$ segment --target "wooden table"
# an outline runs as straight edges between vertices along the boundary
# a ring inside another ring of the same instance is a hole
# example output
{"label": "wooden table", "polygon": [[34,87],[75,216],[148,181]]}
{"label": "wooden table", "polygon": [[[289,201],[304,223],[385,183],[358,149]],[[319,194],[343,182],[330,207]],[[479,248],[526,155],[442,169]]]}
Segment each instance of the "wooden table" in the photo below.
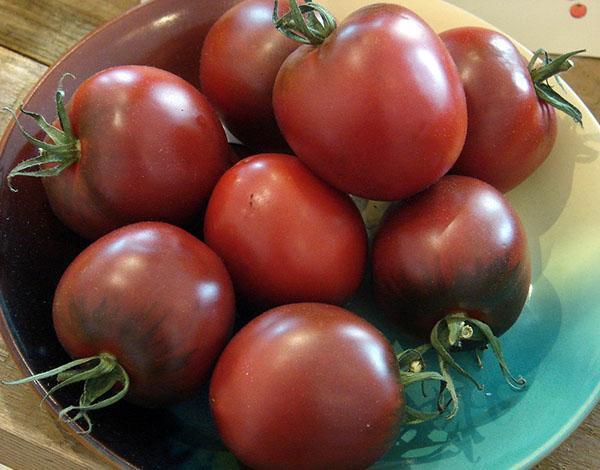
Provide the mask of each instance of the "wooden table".
{"label": "wooden table", "polygon": [[[88,32],[136,4],[139,0],[0,0],[0,106],[14,107],[47,69],[72,45]],[[99,468],[105,465],[59,426],[49,413],[39,406],[40,399],[29,387],[0,387],[0,469],[4,465],[17,469],[46,469]],[[593,412],[569,439],[535,468],[541,469],[596,468],[600,461],[600,405]],[[600,60],[587,58],[575,59],[576,67],[564,76],[596,116],[600,118]],[[20,374],[0,338],[0,378],[7,380],[18,378]],[[8,114],[0,114],[0,135],[9,121]]]}

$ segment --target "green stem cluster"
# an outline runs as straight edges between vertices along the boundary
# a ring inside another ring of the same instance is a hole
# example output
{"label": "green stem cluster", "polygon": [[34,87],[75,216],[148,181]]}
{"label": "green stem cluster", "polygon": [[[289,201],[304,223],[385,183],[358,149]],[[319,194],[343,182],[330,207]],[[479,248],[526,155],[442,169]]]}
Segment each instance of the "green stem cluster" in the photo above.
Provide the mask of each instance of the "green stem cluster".
{"label": "green stem cluster", "polygon": [[[425,392],[424,385],[426,381],[439,381],[441,391],[445,388],[447,380],[444,376],[436,372],[425,370],[426,366],[423,356],[426,351],[431,348],[431,345],[426,344],[416,348],[404,350],[397,354],[397,359],[400,370],[400,381],[404,387],[408,386],[415,383],[420,383],[422,388],[422,393],[425,397]],[[405,411],[406,415],[405,424],[417,424],[437,418],[444,413],[445,408],[438,405],[437,410],[430,412],[426,412],[418,410],[405,404]]]}
{"label": "green stem cluster", "polygon": [[478,390],[483,391],[484,387],[474,376],[457,363],[450,353],[451,348],[461,348],[464,342],[476,342],[478,346],[475,350],[475,356],[478,366],[483,367],[478,352],[490,346],[496,358],[505,379],[509,386],[516,390],[522,390],[526,385],[526,380],[521,376],[514,376],[510,371],[506,362],[499,339],[495,336],[490,327],[485,323],[461,313],[449,315],[437,322],[431,332],[430,343],[437,353],[440,372],[444,380],[440,393],[438,406],[444,408],[443,402],[444,398],[444,388],[448,390],[450,397],[451,410],[447,417],[451,418],[455,416],[458,410],[458,397],[450,371],[452,369],[456,371],[474,384]]}
{"label": "green stem cluster", "polygon": [[[537,96],[559,110],[564,112],[572,118],[579,124],[582,125],[582,114],[580,110],[556,92],[548,83],[548,79],[570,69],[574,65],[570,59],[575,55],[586,51],[580,50],[567,53],[560,56],[554,59],[550,59],[547,52],[542,49],[538,49],[533,55],[528,64],[528,68],[536,91]],[[539,58],[543,61],[541,66],[536,65]]]}
{"label": "green stem cluster", "polygon": [[80,159],[80,142],[75,136],[67,114],[64,102],[65,93],[63,87],[63,81],[65,77],[75,78],[72,74],[67,73],[61,77],[55,96],[56,108],[60,125],[60,129],[49,124],[44,117],[37,113],[24,110],[21,105],[20,112],[34,119],[40,128],[53,143],[36,138],[25,130],[12,109],[6,107],[2,109],[12,114],[21,133],[27,140],[38,149],[38,155],[20,162],[10,172],[7,177],[8,185],[12,191],[17,191],[12,185],[12,179],[16,176],[49,177],[58,175],[65,169]]}
{"label": "green stem cluster", "polygon": [[[76,422],[82,419],[86,422],[86,426],[81,433],[86,434],[90,433],[93,425],[88,415],[89,411],[101,409],[111,405],[122,399],[128,393],[130,382],[129,376],[125,370],[117,361],[115,357],[107,353],[100,353],[99,355],[75,360],[54,369],[18,380],[2,382],[6,385],[18,385],[48,378],[55,377],[58,383],[48,391],[42,399],[42,403],[55,392],[74,383],[83,382],[83,391],[79,399],[79,404],[69,406],[61,410],[59,414],[59,419],[65,422]],[[70,416],[71,412],[76,412],[75,416]],[[108,393],[114,391],[113,395]]]}
{"label": "green stem cluster", "polygon": [[299,5],[296,0],[289,0],[290,10],[280,17],[278,14],[279,4],[278,0],[274,0],[273,23],[278,30],[287,37],[300,43],[317,45],[322,43],[337,27],[335,19],[331,13],[327,11],[324,7],[309,0],[304,3]]}

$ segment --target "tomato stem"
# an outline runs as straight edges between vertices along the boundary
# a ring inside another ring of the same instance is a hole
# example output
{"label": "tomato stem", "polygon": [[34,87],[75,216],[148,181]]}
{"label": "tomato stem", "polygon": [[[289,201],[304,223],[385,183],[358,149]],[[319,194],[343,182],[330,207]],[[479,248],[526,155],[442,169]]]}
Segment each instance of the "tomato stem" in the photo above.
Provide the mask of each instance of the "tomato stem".
{"label": "tomato stem", "polygon": [[10,172],[7,177],[9,188],[13,191],[17,191],[12,184],[12,179],[16,176],[48,177],[58,175],[65,169],[80,159],[80,144],[73,132],[72,127],[65,108],[63,82],[66,77],[74,78],[73,74],[67,73],[60,78],[55,97],[57,113],[61,129],[57,128],[48,123],[42,115],[24,109],[20,106],[20,112],[35,120],[40,128],[53,143],[38,139],[24,129],[15,112],[7,107],[1,108],[12,115],[21,133],[26,139],[30,143],[38,149],[38,155],[20,162]]}
{"label": "tomato stem", "polygon": [[[558,74],[571,68],[574,64],[570,59],[575,55],[586,51],[584,50],[579,50],[566,53],[552,60],[544,49],[538,49],[533,55],[528,64],[528,68],[536,91],[537,96],[559,110],[564,112],[571,117],[579,124],[582,125],[582,114],[580,110],[556,92],[548,82],[549,78],[555,76],[558,82]],[[535,66],[538,59],[542,60],[543,65]]]}
{"label": "tomato stem", "polygon": [[309,0],[299,6],[296,0],[289,0],[290,10],[285,14],[280,17],[278,13],[279,1],[275,0],[273,12],[273,22],[278,31],[291,39],[304,44],[320,45],[337,27],[335,19],[331,13],[322,6]]}
{"label": "tomato stem", "polygon": [[[449,413],[446,417],[449,420],[455,417],[459,409],[459,400],[452,377],[448,369],[448,363],[443,359],[441,355],[438,355],[438,363],[441,374],[444,380],[441,384],[440,390],[438,396],[438,409],[444,411],[451,404],[451,409]],[[445,391],[447,389],[450,395],[450,399],[449,403],[444,403]]]}
{"label": "tomato stem", "polygon": [[[451,417],[455,415],[458,409],[458,400],[453,381],[448,368],[452,368],[472,382],[482,392],[485,387],[479,382],[467,371],[456,362],[450,353],[450,349],[461,349],[464,342],[473,341],[479,343],[485,342],[490,345],[506,381],[514,390],[522,390],[526,385],[526,380],[521,376],[514,376],[510,371],[505,360],[500,342],[487,324],[479,320],[469,317],[463,313],[449,315],[437,322],[431,332],[430,337],[431,345],[437,352],[440,371],[451,397],[453,408],[448,416]],[[476,348],[475,354],[478,366],[483,367]],[[440,388],[439,406],[443,398],[444,389]]]}
{"label": "tomato stem", "polygon": [[[438,322],[432,330],[430,338],[431,344],[443,361],[462,375],[471,381],[480,391],[484,391],[484,386],[477,381],[474,377],[457,363],[449,352],[450,347],[456,347],[460,349],[462,338],[460,334],[465,324],[466,316],[462,314],[454,314],[446,317]],[[474,336],[471,332],[471,338]]]}
{"label": "tomato stem", "polygon": [[500,341],[493,333],[490,327],[485,323],[479,320],[473,319],[467,320],[484,335],[494,354],[495,355],[504,377],[509,386],[516,390],[521,390],[526,386],[527,382],[525,378],[520,375],[516,377],[511,373],[504,357]]}
{"label": "tomato stem", "polygon": [[[422,387],[422,392],[425,396],[424,385],[425,381],[436,381],[440,382],[440,389],[444,389],[447,381],[445,377],[439,373],[425,370],[425,362],[423,358],[423,354],[432,347],[429,343],[415,348],[402,351],[397,354],[397,359],[399,367],[399,378],[401,383],[405,387],[414,383],[420,383]],[[445,412],[445,407],[438,406],[436,411],[430,412],[421,411],[407,405],[405,405],[405,411],[408,419],[405,420],[405,424],[417,424],[437,418]],[[453,401],[454,397],[450,399]]]}
{"label": "tomato stem", "polygon": [[482,351],[486,348],[475,348],[474,351],[475,360],[478,367],[478,368],[482,369],[483,368],[483,364],[480,355],[480,351]]}
{"label": "tomato stem", "polygon": [[[86,435],[92,431],[92,422],[88,415],[88,411],[104,408],[113,404],[121,399],[128,393],[130,381],[128,374],[115,357],[108,353],[100,353],[99,355],[75,360],[51,370],[18,380],[1,382],[6,385],[17,385],[52,377],[56,377],[58,384],[49,389],[42,399],[41,404],[54,393],[64,387],[79,382],[83,382],[83,391],[79,399],[79,404],[68,406],[59,412],[59,419],[67,423],[76,422],[82,419],[86,422],[86,426],[81,433]],[[118,383],[121,387],[113,394],[101,400],[97,401],[111,391]],[[73,411],[78,412],[72,417],[68,416]]]}

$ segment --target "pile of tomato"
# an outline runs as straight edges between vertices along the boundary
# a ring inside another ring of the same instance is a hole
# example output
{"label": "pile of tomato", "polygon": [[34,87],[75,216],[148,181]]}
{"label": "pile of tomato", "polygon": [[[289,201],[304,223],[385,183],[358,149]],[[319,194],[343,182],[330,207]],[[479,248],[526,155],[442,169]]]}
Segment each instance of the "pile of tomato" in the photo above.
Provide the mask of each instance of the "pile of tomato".
{"label": "pile of tomato", "polygon": [[[570,53],[552,61],[540,50],[528,64],[507,37],[488,29],[465,27],[436,34],[424,20],[400,5],[379,3],[358,9],[338,25],[330,13],[314,2],[244,0],[225,13],[207,33],[199,60],[200,90],[169,72],[146,66],[120,66],[100,71],[79,86],[66,105],[61,83],[56,95],[57,117],[52,125],[36,113],[25,111],[48,135],[44,141],[26,133],[40,154],[15,166],[8,179],[23,175],[41,177],[53,211],[63,223],[92,243],[67,268],[56,289],[52,311],[56,335],[74,362],[17,383],[57,375],[56,389],[77,382],[85,383],[80,402],[62,411],[61,418],[93,425],[88,413],[123,398],[143,406],[157,406],[185,399],[210,379],[210,408],[224,444],[250,468],[365,468],[379,459],[394,443],[402,423],[454,416],[459,408],[451,370],[484,387],[453,358],[453,351],[492,349],[509,384],[520,390],[526,381],[510,373],[497,338],[515,323],[529,294],[531,271],[523,225],[503,193],[524,181],[548,157],[557,134],[554,105],[580,121],[581,115],[552,89],[547,79],[570,66]],[[387,319],[424,342],[423,347],[398,352],[370,322],[342,307],[365,282]],[[439,381],[438,408],[418,411],[406,405],[403,386],[422,380]],[[389,206],[371,238],[359,207],[367,199]],[[228,143],[223,125],[242,143],[246,157],[240,159]],[[435,371],[424,370],[423,353],[436,350],[439,366]],[[234,332],[235,317],[245,326]]]}

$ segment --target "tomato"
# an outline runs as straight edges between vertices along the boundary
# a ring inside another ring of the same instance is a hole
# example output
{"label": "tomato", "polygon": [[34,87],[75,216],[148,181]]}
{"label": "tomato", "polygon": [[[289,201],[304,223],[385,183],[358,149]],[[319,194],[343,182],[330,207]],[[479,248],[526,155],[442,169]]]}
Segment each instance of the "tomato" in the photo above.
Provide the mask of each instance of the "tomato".
{"label": "tomato", "polygon": [[[283,61],[299,44],[276,31],[272,21],[273,9],[273,0],[244,0],[229,10],[213,24],[203,43],[200,62],[200,80],[202,90],[217,110],[228,129],[245,144],[261,149],[279,149],[285,147],[285,142],[276,124],[272,106],[272,90],[276,75]],[[283,9],[287,9],[287,2],[282,2]]]}
{"label": "tomato", "polygon": [[[72,410],[80,411],[76,418],[86,418],[91,429],[87,411],[105,406],[125,395],[127,400],[143,406],[155,406],[181,400],[187,397],[206,379],[212,366],[225,344],[232,328],[234,313],[234,293],[229,276],[219,257],[202,242],[180,228],[161,222],[142,222],[120,228],[95,241],[76,257],[60,279],[53,302],[53,322],[59,341],[71,356],[78,359],[49,374],[41,374],[18,381],[20,383],[58,374],[59,388],[68,384],[68,380],[77,374],[86,383],[79,406],[66,408],[63,413]],[[114,388],[121,389],[105,403],[96,401]],[[77,366],[96,363],[95,368]]]}
{"label": "tomato", "polygon": [[[82,83],[71,97],[68,116],[59,122],[66,134],[62,137],[73,150],[68,155],[59,154],[57,149],[44,153],[57,156],[61,162],[50,160],[51,165],[66,166],[58,175],[43,178],[49,201],[58,218],[84,238],[94,239],[117,227],[136,221],[160,220],[177,224],[186,224],[193,220],[203,208],[216,181],[229,165],[230,153],[223,130],[216,114],[202,94],[182,79],[166,71],[144,66],[120,66],[101,71]],[[11,176],[22,174],[17,166]],[[57,169],[46,165],[46,173]]]}
{"label": "tomato", "polygon": [[581,3],[576,3],[570,6],[569,10],[570,14],[572,17],[577,19],[582,18],[587,14],[587,6]]}
{"label": "tomato", "polygon": [[[459,349],[479,348],[491,341],[495,349],[496,339],[485,334],[486,324],[497,337],[509,329],[519,317],[528,295],[531,277],[531,270],[525,233],[517,214],[500,192],[488,184],[470,177],[451,175],[443,178],[430,188],[388,211],[373,243],[372,266],[376,299],[381,308],[389,314],[390,318],[421,338],[431,338],[432,344],[440,340],[446,348]],[[458,341],[452,341],[451,329],[458,329]]]}
{"label": "tomato", "polygon": [[252,320],[229,343],[220,357],[210,382],[210,405],[219,432],[225,444],[240,460],[251,468],[269,469],[284,468],[363,469],[378,460],[394,443],[404,411],[403,387],[398,378],[398,365],[392,348],[383,335],[366,321],[342,308],[323,304],[305,303],[277,307]]}
{"label": "tomato", "polygon": [[402,205],[393,206],[386,215],[373,243],[373,275],[378,303],[395,316],[396,320],[426,339],[436,322],[448,314],[462,312],[486,322],[498,336],[503,333],[517,320],[527,297],[530,281],[530,269],[525,232],[515,211],[501,194],[491,186],[474,178],[452,175],[444,178],[429,189],[415,196]]}
{"label": "tomato", "polygon": [[466,142],[459,158],[451,171],[458,174],[476,177],[490,183],[502,192],[510,190],[526,179],[545,161],[552,149],[556,138],[557,130],[555,111],[552,105],[537,96],[536,87],[526,61],[508,38],[498,32],[476,27],[462,27],[443,32],[440,36],[453,58],[458,68],[466,94],[469,121]]}
{"label": "tomato", "polygon": [[222,257],[232,277],[237,293],[246,304],[263,309],[286,303],[305,301],[319,301],[331,303],[341,303],[351,295],[359,285],[366,262],[367,239],[360,213],[348,196],[330,187],[315,176],[296,158],[281,154],[261,154],[243,159],[226,172],[215,187],[207,208],[204,223],[204,236],[206,243]]}
{"label": "tomato", "polygon": [[429,186],[447,172],[454,163],[464,143],[467,121],[464,92],[455,65],[438,36],[424,21],[408,9],[393,4],[373,4],[355,11],[319,45],[303,45],[287,57],[276,77],[273,94],[273,105],[277,121],[287,141],[297,156],[320,177],[342,191],[375,200],[394,200],[407,197]]}

